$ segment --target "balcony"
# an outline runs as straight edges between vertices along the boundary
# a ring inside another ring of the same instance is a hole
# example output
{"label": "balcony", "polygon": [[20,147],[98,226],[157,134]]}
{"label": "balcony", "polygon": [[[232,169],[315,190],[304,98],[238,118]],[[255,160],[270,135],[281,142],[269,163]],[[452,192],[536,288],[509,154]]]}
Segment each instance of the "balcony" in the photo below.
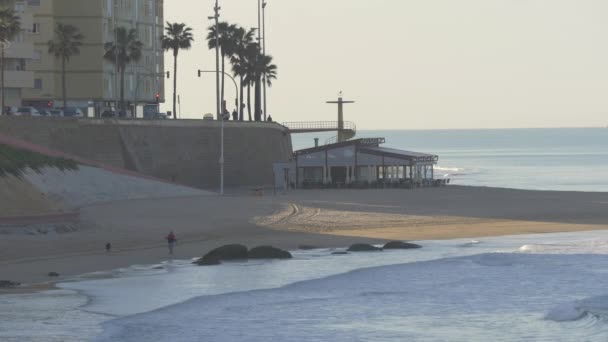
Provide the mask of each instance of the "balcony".
{"label": "balcony", "polygon": [[32,43],[26,42],[11,42],[9,47],[5,50],[5,54],[6,58],[11,59],[32,59],[34,54],[34,47]]}
{"label": "balcony", "polygon": [[21,71],[5,70],[5,83],[7,88],[34,88],[34,73],[29,71]]}

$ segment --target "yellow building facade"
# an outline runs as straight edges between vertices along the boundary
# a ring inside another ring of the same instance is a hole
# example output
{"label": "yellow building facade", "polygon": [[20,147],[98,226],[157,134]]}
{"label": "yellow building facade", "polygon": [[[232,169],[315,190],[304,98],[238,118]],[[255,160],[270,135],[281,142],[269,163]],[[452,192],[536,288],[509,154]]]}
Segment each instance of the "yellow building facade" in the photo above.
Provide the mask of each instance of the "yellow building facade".
{"label": "yellow building facade", "polygon": [[27,1],[4,0],[0,0],[0,5],[4,8],[12,8],[19,18],[21,25],[21,31],[11,42],[0,42],[4,47],[4,76],[5,78],[4,83],[5,107],[16,107],[21,106],[23,94],[34,87],[34,73],[26,69],[27,62],[32,58],[34,53],[33,44],[27,41],[29,34],[29,30],[33,23],[33,16],[26,11],[27,5]]}
{"label": "yellow building facade", "polygon": [[135,104],[139,106],[156,102],[155,94],[160,94],[161,101],[164,101],[164,55],[161,45],[164,24],[163,15],[163,0],[27,0],[26,13],[31,14],[33,23],[25,40],[33,43],[33,58],[27,62],[26,69],[34,72],[34,88],[23,91],[24,104],[36,106],[44,106],[50,102],[58,107],[62,106],[61,60],[48,53],[48,41],[53,39],[56,25],[60,23],[76,26],[84,36],[83,44],[79,55],[72,57],[66,67],[66,81],[68,106],[87,108],[89,112],[98,115],[106,109],[113,108],[120,97],[120,77],[114,64],[103,59],[105,43],[114,41],[114,29],[118,27],[135,28],[144,47],[141,60],[128,66],[125,76],[125,100],[131,107]]}

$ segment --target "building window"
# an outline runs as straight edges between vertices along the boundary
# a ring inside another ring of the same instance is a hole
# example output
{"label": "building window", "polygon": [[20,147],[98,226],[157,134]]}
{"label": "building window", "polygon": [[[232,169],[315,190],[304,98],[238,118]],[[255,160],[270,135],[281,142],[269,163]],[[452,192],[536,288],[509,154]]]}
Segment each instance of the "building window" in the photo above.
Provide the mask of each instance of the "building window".
{"label": "building window", "polygon": [[40,50],[34,50],[32,57],[32,61],[35,62],[39,62],[41,61],[41,57],[42,53]]}
{"label": "building window", "polygon": [[40,6],[40,0],[27,0],[28,6]]}
{"label": "building window", "polygon": [[34,82],[34,89],[36,89],[41,90],[43,87],[43,83],[42,79],[35,79]]}
{"label": "building window", "polygon": [[25,12],[26,8],[26,4],[23,2],[18,2],[16,3],[15,4],[15,11],[18,12],[22,13]]}
{"label": "building window", "polygon": [[15,70],[18,71],[25,71],[25,66],[26,64],[24,59],[20,59],[16,61]]}
{"label": "building window", "polygon": [[41,29],[40,23],[34,23],[32,27],[32,29],[31,33],[35,34],[39,34],[40,32],[40,27]]}

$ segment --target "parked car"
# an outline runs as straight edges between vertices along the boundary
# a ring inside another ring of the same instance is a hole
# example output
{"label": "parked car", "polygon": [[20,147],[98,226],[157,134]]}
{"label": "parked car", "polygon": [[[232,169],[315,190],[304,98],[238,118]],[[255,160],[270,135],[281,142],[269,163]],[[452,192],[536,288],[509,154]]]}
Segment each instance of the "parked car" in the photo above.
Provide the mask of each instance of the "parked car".
{"label": "parked car", "polygon": [[112,110],[105,110],[101,115],[102,118],[112,118],[116,117],[116,112]]}
{"label": "parked car", "polygon": [[50,112],[52,116],[56,117],[60,117],[64,116],[63,114],[63,110],[56,108],[52,108],[54,109],[50,109]]}
{"label": "parked car", "polygon": [[63,110],[63,116],[66,117],[84,117],[84,113],[83,112],[80,108],[74,107],[65,107]]}
{"label": "parked car", "polygon": [[17,110],[17,114],[15,115],[22,116],[30,116],[34,117],[37,116],[41,116],[41,115],[36,108],[32,107],[19,107]]}
{"label": "parked car", "polygon": [[126,118],[127,116],[127,112],[123,110],[120,110],[117,115],[116,111],[112,110],[105,110],[101,115],[102,118],[115,118],[117,117],[122,118]]}
{"label": "parked car", "polygon": [[17,107],[13,106],[6,106],[4,109],[4,113],[7,115],[17,115]]}
{"label": "parked car", "polygon": [[205,114],[204,115],[203,120],[214,120],[214,115],[209,113]]}
{"label": "parked car", "polygon": [[50,116],[52,115],[50,111],[50,109],[46,108],[36,108],[38,112],[39,112],[41,116]]}
{"label": "parked car", "polygon": [[169,118],[167,114],[165,113],[157,113],[152,116],[152,119],[157,120],[165,120]]}

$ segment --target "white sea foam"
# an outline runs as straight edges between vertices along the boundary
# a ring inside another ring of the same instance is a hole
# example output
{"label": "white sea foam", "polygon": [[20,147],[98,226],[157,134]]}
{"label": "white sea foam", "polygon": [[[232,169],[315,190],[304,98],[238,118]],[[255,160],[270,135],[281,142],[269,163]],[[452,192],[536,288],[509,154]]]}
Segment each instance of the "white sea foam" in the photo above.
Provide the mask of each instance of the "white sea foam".
{"label": "white sea foam", "polygon": [[466,170],[464,168],[450,167],[444,167],[436,166],[433,168],[437,171],[444,172],[461,172]]}
{"label": "white sea foam", "polygon": [[589,240],[570,242],[565,242],[550,244],[537,244],[523,245],[519,250],[520,252],[538,254],[608,254],[608,239],[589,239]]}

